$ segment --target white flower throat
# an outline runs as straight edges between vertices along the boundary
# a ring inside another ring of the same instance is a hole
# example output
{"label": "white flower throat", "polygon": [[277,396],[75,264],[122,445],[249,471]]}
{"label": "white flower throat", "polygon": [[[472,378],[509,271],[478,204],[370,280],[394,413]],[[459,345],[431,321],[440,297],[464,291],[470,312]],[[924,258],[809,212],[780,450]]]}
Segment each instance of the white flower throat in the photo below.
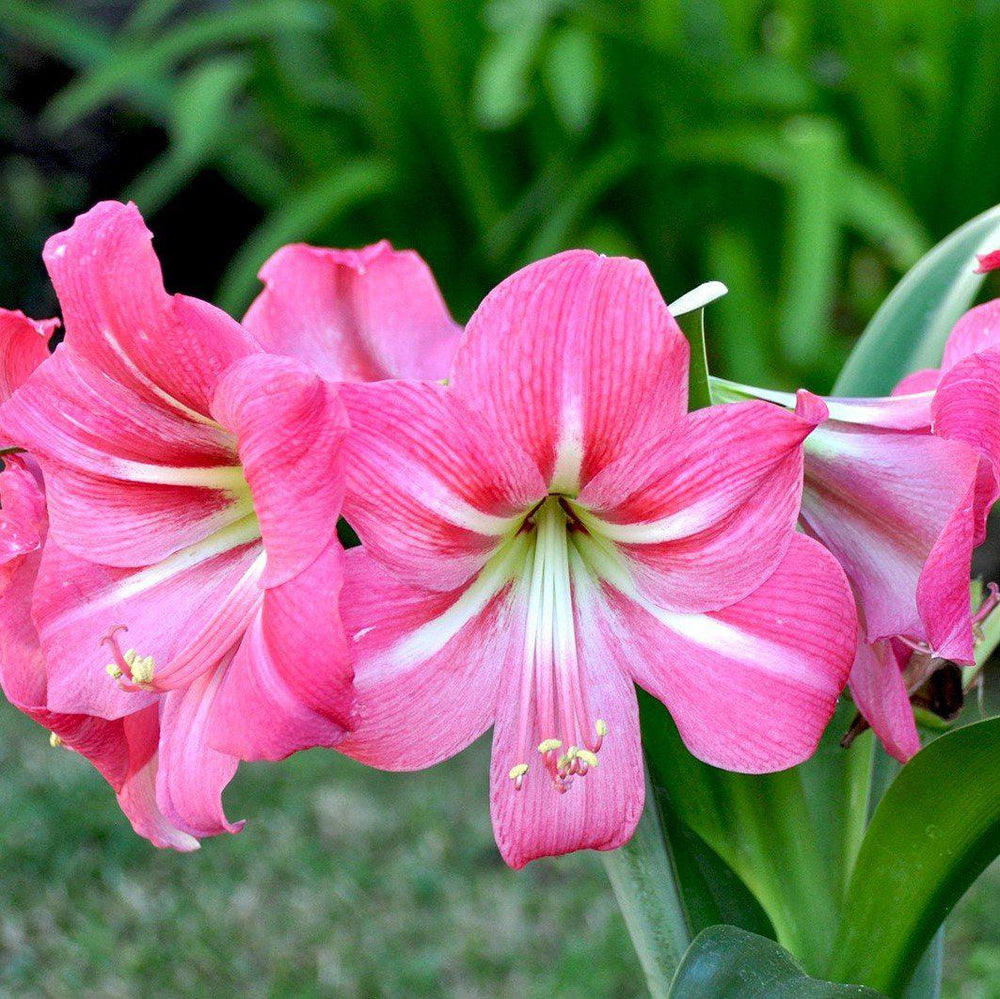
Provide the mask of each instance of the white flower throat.
{"label": "white flower throat", "polygon": [[567,792],[574,781],[598,766],[598,755],[607,732],[606,723],[592,712],[578,655],[577,628],[574,608],[573,567],[583,567],[573,539],[574,533],[586,532],[571,503],[562,497],[548,496],[525,520],[521,530],[527,541],[521,584],[527,593],[527,615],[519,702],[516,761],[509,774],[517,790],[538,770],[544,771],[558,792]]}

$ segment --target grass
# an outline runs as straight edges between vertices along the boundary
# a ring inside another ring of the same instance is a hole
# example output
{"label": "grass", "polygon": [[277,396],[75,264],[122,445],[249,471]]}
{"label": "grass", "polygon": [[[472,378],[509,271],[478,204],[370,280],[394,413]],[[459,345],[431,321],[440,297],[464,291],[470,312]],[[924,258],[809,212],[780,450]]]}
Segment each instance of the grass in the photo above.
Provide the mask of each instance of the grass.
{"label": "grass", "polygon": [[[230,816],[249,819],[241,836],[207,841],[199,854],[184,856],[156,851],[133,835],[97,775],[77,757],[49,748],[44,732],[5,704],[0,707],[0,844],[0,995],[60,995],[143,996],[223,995],[370,996],[637,996],[643,994],[642,976],[597,856],[588,853],[534,864],[519,874],[506,870],[495,851],[488,819],[485,742],[428,774],[380,774],[327,751],[304,753],[278,766],[243,766],[227,799]],[[1000,916],[994,903],[1000,884],[1000,867],[994,867],[959,907],[950,925],[945,999],[991,999],[1000,995]]]}

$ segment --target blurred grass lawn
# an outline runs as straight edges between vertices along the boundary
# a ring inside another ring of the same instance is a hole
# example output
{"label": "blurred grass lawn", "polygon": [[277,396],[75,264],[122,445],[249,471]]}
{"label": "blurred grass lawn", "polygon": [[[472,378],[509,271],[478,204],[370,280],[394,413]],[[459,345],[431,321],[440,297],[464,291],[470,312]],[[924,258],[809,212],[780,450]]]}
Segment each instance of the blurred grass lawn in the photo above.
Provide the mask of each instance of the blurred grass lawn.
{"label": "blurred grass lawn", "polygon": [[[243,766],[227,798],[229,817],[249,820],[243,835],[206,842],[200,853],[184,856],[156,851],[131,833],[97,774],[70,753],[49,749],[46,733],[5,704],[0,706],[0,995],[103,996],[218,995],[455,996],[642,996],[642,976],[598,858],[590,853],[533,864],[520,874],[506,870],[495,851],[487,813],[486,742],[431,772],[408,775],[381,774],[327,751],[313,751],[276,766]],[[965,899],[949,925],[946,999],[1000,998],[1000,865]]]}

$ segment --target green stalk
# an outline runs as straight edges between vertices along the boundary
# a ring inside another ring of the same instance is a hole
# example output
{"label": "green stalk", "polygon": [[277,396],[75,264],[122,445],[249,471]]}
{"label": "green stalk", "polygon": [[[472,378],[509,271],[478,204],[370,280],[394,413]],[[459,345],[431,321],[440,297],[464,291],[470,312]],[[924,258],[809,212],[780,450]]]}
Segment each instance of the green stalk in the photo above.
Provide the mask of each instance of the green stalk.
{"label": "green stalk", "polygon": [[646,806],[632,839],[620,849],[601,854],[606,870],[647,980],[650,994],[656,999],[667,996],[672,978],[681,958],[692,939],[655,796],[646,776]]}
{"label": "green stalk", "polygon": [[728,780],[731,800],[740,821],[740,834],[748,862],[743,873],[771,920],[780,943],[794,954],[808,971],[815,974],[823,967],[838,921],[837,900],[839,889],[820,847],[800,774],[794,769],[754,778],[737,775]]}

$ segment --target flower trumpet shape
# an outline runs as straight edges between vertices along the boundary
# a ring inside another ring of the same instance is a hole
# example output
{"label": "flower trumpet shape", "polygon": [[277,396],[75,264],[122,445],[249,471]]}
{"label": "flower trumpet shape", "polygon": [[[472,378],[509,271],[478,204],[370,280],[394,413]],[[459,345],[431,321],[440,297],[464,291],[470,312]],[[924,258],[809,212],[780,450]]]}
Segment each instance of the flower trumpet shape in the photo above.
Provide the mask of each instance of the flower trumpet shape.
{"label": "flower trumpet shape", "polygon": [[[156,805],[155,788],[159,726],[157,708],[149,707],[126,718],[111,721],[86,715],[54,713],[48,710],[46,669],[31,611],[32,597],[48,526],[41,470],[30,456],[6,454],[0,478],[0,687],[13,705],[50,731],[53,745],[65,747],[89,759],[114,788],[120,805],[137,831],[159,846],[187,850],[197,848],[197,840],[169,824]],[[48,341],[59,320],[33,321],[19,312],[0,310],[0,401],[7,399],[49,355]]]}
{"label": "flower trumpet shape", "polygon": [[446,385],[424,381],[386,381],[342,386],[352,428],[345,445],[345,515],[365,544],[347,555],[342,613],[357,656],[358,724],[337,749],[374,766],[395,770],[422,769],[455,754],[494,725],[490,805],[498,846],[511,866],[581,848],[612,849],[629,840],[645,796],[634,680],[668,705],[691,752],[715,765],[749,773],[793,766],[812,754],[850,670],[856,623],[849,587],[836,561],[817,543],[794,532],[801,494],[802,444],[816,421],[761,402],[686,413],[688,347],[643,264],[580,251],[543,260],[513,275],[486,298],[467,327]]}
{"label": "flower trumpet shape", "polygon": [[343,554],[335,533],[343,494],[340,450],[348,422],[335,388],[295,360],[266,356],[239,324],[205,302],[166,294],[147,230],[134,206],[104,202],[48,242],[44,255],[62,306],[67,338],[0,409],[2,432],[36,459],[44,472],[50,526],[31,598],[46,670],[48,710],[126,721],[152,707],[158,722],[155,800],[166,821],[192,838],[238,829],[222,813],[221,794],[241,759],[278,758],[303,747],[336,744],[352,721],[351,662],[337,613]]}
{"label": "flower trumpet shape", "polygon": [[[918,371],[904,378],[891,397],[864,399],[825,399],[830,418],[806,440],[802,524],[840,560],[856,592],[863,626],[851,682],[852,697],[892,755],[904,762],[921,748],[901,667],[910,658],[899,650],[908,647],[924,656],[968,664],[974,661],[974,622],[968,590],[972,551],[985,538],[986,518],[1000,491],[1000,299],[971,309],[958,321],[947,342],[941,368]],[[755,396],[794,406],[795,397],[718,381],[713,391],[722,400]]]}

